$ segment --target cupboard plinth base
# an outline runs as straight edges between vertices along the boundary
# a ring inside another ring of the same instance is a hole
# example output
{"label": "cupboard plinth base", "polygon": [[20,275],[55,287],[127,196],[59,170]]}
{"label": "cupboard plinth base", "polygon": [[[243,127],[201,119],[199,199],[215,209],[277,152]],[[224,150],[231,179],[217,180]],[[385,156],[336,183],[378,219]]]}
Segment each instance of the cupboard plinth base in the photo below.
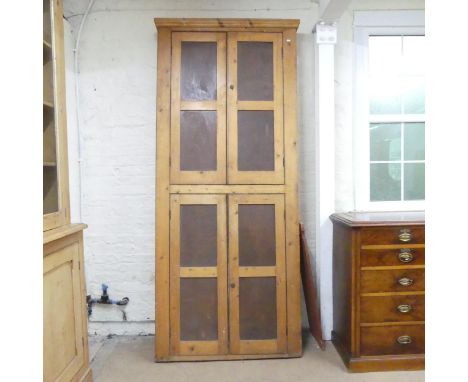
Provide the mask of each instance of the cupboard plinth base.
{"label": "cupboard plinth base", "polygon": [[302,352],[298,353],[286,354],[252,354],[248,355],[242,354],[211,355],[185,356],[171,356],[168,358],[160,359],[156,358],[155,362],[159,363],[174,362],[183,362],[206,361],[226,361],[243,360],[274,359],[297,358],[302,357]]}

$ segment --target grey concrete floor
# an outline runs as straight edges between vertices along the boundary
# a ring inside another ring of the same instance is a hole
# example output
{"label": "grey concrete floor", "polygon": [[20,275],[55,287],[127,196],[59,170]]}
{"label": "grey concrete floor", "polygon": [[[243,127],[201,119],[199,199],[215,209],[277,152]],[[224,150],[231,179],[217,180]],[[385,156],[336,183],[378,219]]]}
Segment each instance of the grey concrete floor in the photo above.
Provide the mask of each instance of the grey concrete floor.
{"label": "grey concrete floor", "polygon": [[339,356],[331,343],[327,343],[327,350],[322,352],[311,337],[304,337],[304,354],[302,358],[273,360],[226,361],[205,362],[153,363],[153,352],[154,336],[118,336],[110,338],[90,337],[90,355],[92,359],[91,365],[95,382],[144,382],[148,381],[157,382],[252,382],[351,382],[424,382],[424,371],[402,372],[388,372],[352,374],[347,372]]}

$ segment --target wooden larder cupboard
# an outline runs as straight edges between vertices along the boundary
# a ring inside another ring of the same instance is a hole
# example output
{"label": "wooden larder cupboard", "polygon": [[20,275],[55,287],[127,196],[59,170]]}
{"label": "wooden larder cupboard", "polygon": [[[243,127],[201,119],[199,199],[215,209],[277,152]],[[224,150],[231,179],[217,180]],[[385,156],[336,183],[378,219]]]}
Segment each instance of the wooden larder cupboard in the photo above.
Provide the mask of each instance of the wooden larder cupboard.
{"label": "wooden larder cupboard", "polygon": [[233,19],[155,19],[158,32],[157,115],[156,255],[156,361],[292,357],[301,355],[300,293],[297,180],[296,103],[296,38],[297,20]]}

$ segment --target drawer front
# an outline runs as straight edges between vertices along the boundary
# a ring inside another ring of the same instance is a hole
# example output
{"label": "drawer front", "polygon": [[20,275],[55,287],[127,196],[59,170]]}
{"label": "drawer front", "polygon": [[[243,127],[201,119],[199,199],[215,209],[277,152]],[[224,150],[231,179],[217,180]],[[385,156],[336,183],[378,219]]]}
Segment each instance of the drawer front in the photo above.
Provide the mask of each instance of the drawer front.
{"label": "drawer front", "polygon": [[361,328],[361,347],[360,351],[361,355],[369,356],[374,355],[388,355],[411,354],[423,354],[425,349],[424,325],[403,325],[399,326],[391,326],[365,327]]}
{"label": "drawer front", "polygon": [[414,249],[400,248],[398,249],[383,249],[361,250],[361,254],[360,263],[361,267],[388,266],[417,265],[424,265],[425,261],[425,248]]}
{"label": "drawer front", "polygon": [[425,231],[423,226],[396,226],[394,227],[368,227],[361,229],[361,245],[377,245],[400,244],[425,244]]}
{"label": "drawer front", "polygon": [[397,296],[365,296],[361,297],[361,303],[360,307],[361,311],[360,318],[361,323],[399,322],[408,321],[424,321],[425,301],[425,295],[399,295]]}
{"label": "drawer front", "polygon": [[399,269],[395,270],[361,270],[361,293],[393,292],[424,291],[425,281],[424,283],[425,269]]}

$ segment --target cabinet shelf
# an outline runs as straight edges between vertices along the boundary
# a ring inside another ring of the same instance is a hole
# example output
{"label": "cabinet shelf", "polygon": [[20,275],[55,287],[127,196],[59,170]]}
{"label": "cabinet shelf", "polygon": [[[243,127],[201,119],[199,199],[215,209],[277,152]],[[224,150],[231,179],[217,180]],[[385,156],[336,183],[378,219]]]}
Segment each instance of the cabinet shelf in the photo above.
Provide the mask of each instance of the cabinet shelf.
{"label": "cabinet shelf", "polygon": [[43,162],[43,167],[56,167],[57,165],[57,163],[55,162]]}
{"label": "cabinet shelf", "polygon": [[43,49],[47,49],[51,50],[52,48],[51,42],[47,41],[48,40],[43,39]]}

